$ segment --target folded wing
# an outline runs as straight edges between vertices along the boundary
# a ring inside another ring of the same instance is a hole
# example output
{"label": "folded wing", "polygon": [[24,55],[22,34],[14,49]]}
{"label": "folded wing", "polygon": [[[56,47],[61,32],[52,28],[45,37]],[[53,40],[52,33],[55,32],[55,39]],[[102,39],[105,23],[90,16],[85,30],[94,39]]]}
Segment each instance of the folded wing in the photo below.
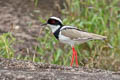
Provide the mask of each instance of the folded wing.
{"label": "folded wing", "polygon": [[103,40],[107,38],[106,36],[103,36],[92,33],[90,33],[80,30],[76,28],[71,27],[73,28],[67,27],[65,29],[64,27],[61,31],[61,34],[65,36],[70,38],[70,39],[75,41],[84,40]]}

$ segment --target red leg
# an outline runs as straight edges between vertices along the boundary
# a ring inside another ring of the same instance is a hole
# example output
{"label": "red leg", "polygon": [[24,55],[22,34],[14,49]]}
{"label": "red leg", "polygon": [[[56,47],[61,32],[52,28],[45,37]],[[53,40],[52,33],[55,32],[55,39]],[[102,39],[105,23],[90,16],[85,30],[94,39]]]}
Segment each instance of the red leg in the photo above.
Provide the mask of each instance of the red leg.
{"label": "red leg", "polygon": [[70,66],[72,67],[74,60],[75,53],[73,48],[72,47],[73,55],[72,53],[72,58]]}
{"label": "red leg", "polygon": [[78,67],[78,61],[77,56],[77,52],[75,50],[75,55],[76,63],[76,67]]}
{"label": "red leg", "polygon": [[75,46],[72,47],[74,52],[76,63],[76,67],[78,67],[78,61],[77,56],[77,52],[74,47]]}

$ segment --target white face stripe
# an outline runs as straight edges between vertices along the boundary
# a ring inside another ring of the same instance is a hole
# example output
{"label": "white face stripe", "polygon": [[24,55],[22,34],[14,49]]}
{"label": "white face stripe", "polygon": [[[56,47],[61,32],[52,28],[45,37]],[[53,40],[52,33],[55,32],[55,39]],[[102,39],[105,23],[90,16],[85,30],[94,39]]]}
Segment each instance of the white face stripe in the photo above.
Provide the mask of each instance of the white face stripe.
{"label": "white face stripe", "polygon": [[61,22],[62,24],[62,20],[59,18],[52,16],[54,17],[50,17],[51,19],[55,19]]}
{"label": "white face stripe", "polygon": [[54,33],[59,27],[60,29],[60,25],[52,25],[48,24],[48,25],[52,31]]}

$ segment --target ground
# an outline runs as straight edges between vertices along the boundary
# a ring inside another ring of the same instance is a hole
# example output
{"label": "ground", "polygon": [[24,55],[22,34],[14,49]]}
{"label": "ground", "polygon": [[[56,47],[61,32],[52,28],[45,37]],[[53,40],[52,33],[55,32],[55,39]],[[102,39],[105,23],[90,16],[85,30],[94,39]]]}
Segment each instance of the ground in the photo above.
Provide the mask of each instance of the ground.
{"label": "ground", "polygon": [[[25,55],[33,55],[33,53],[37,53],[33,48],[33,46],[37,46],[38,44],[38,43],[35,38],[35,37],[39,37],[41,36],[40,33],[41,25],[40,27],[41,22],[39,22],[38,17],[38,16],[45,19],[47,15],[48,16],[54,15],[57,16],[61,16],[61,14],[59,12],[62,7],[61,3],[59,3],[59,0],[40,0],[38,6],[39,7],[33,7],[35,6],[33,0],[22,0],[24,1],[18,0],[0,0],[0,34],[8,32],[11,32],[16,39],[16,41],[14,45],[13,46],[16,52],[16,57],[17,55],[17,53]],[[35,63],[28,61],[23,61],[14,59],[10,59],[0,58],[0,80],[34,80],[32,79],[36,80],[40,79],[43,80],[57,80],[55,79],[64,80],[107,80],[120,80],[120,73],[117,72],[117,73],[114,72],[97,69],[89,69],[80,67],[78,68],[74,67],[60,66],[56,65],[39,63]],[[32,27],[29,26],[32,24]]]}
{"label": "ground", "polygon": [[[42,36],[40,34],[39,36],[41,25],[40,27],[41,22],[38,19],[38,17],[45,19],[47,15],[48,16],[52,16],[53,15],[60,16],[59,11],[58,13],[57,7],[55,10],[54,8],[54,4],[52,0],[48,0],[50,1],[45,0],[43,1],[39,1],[38,6],[39,7],[33,7],[35,6],[33,1],[31,0],[25,0],[21,2],[21,0],[1,0],[0,3],[0,33],[11,32],[14,36],[17,39],[15,45],[14,43],[13,47],[16,51],[16,55],[18,53],[29,55],[30,54],[36,53],[33,48],[34,45],[35,47],[38,43],[35,38],[38,37]],[[47,1],[49,3],[47,5],[43,5],[47,3],[45,2]],[[31,24],[32,26],[32,27],[30,26]],[[17,27],[19,28],[16,28]]]}
{"label": "ground", "polygon": [[78,68],[74,67],[61,66],[49,64],[38,63],[34,63],[29,61],[24,61],[13,59],[8,59],[0,58],[0,80],[120,80],[120,73],[116,72],[112,72],[98,69],[89,69],[81,67]]}

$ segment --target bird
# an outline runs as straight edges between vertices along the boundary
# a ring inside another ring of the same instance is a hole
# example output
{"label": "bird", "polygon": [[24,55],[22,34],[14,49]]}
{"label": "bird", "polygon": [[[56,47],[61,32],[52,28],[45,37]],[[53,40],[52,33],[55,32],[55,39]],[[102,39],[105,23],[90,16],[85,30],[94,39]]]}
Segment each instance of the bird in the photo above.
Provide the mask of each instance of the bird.
{"label": "bird", "polygon": [[49,26],[49,27],[51,30],[56,39],[65,44],[67,44],[71,46],[72,48],[72,53],[73,51],[72,56],[72,57],[70,65],[72,67],[74,61],[74,57],[75,57],[76,65],[76,67],[80,66],[78,65],[77,52],[78,51],[76,51],[74,46],[77,44],[81,44],[86,42],[90,40],[104,40],[108,37],[100,35],[88,32],[82,30],[77,28],[78,27],[63,25],[63,24],[62,20],[60,18],[53,16],[49,18],[46,22],[47,23],[44,23],[40,26],[45,26],[45,25]]}

